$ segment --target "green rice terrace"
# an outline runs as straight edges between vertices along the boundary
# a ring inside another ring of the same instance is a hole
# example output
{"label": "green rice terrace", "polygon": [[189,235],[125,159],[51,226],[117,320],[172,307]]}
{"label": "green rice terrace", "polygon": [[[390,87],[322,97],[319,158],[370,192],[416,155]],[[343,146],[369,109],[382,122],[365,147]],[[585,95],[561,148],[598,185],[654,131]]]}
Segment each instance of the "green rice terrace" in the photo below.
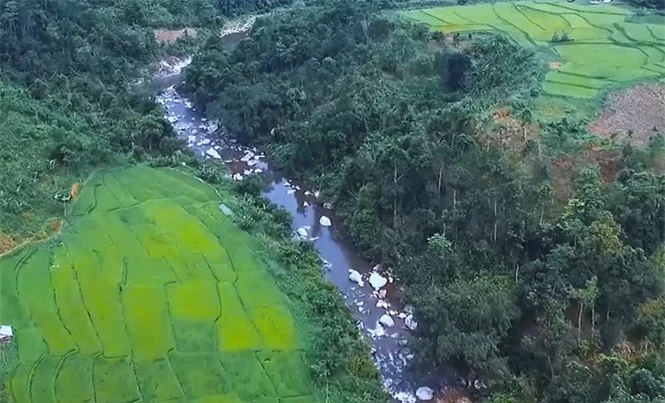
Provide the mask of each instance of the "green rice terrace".
{"label": "green rice terrace", "polygon": [[547,50],[550,68],[543,86],[548,95],[578,98],[594,98],[603,90],[616,86],[622,86],[638,80],[651,79],[665,81],[665,25],[645,22],[626,8],[605,4],[588,5],[551,1],[519,1],[445,7],[405,11],[401,14],[410,19],[425,23],[435,30],[447,33],[478,31],[485,32],[498,32],[508,36],[521,45]]}
{"label": "green rice terrace", "polygon": [[220,210],[220,197],[214,189],[177,170],[137,167],[96,174],[84,187],[72,210],[66,230],[55,240],[24,249],[0,260],[2,296],[0,309],[3,322],[13,324],[18,348],[18,366],[10,377],[9,388],[14,401],[39,403],[60,402],[209,402],[306,403],[319,401],[310,388],[309,374],[303,356],[302,337],[283,295],[252,249],[252,239],[236,228]]}

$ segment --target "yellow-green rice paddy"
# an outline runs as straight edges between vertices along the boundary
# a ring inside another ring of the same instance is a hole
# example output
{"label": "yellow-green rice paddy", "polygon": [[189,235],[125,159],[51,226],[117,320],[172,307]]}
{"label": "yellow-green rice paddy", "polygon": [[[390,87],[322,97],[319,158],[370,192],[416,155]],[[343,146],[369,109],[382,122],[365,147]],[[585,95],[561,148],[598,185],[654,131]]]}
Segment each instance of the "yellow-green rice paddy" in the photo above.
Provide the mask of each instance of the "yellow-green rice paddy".
{"label": "yellow-green rice paddy", "polygon": [[[606,4],[578,4],[565,2],[536,0],[532,1],[502,2],[413,10],[401,12],[403,16],[429,25],[432,29],[448,33],[455,32],[481,31],[494,32],[506,35],[519,44],[528,47],[545,47],[554,52],[562,63],[547,74],[543,89],[549,95],[580,98],[594,98],[604,89],[642,79],[665,79],[665,25],[629,22],[631,13],[629,9]],[[564,33],[574,40],[567,42],[551,42],[555,33]]]}
{"label": "yellow-green rice paddy", "polygon": [[66,230],[57,240],[22,250],[0,260],[0,322],[14,326],[20,362],[11,375],[9,389],[15,403],[139,402],[316,402],[301,349],[301,336],[283,296],[252,249],[251,240],[228,220],[219,209],[220,198],[212,188],[176,170],[136,167],[128,169],[98,173],[85,185],[72,210]]}

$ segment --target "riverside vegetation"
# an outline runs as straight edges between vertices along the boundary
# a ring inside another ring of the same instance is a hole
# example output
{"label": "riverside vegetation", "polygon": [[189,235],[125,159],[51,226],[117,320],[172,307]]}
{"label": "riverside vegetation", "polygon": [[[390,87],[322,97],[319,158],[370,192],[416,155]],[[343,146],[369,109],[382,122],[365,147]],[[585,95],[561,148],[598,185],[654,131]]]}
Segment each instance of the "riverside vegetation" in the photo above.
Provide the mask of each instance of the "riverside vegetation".
{"label": "riverside vegetation", "polygon": [[[242,2],[227,10],[210,0],[44,0],[0,0],[0,122],[0,322],[15,327],[14,344],[0,349],[1,401],[18,402],[168,400],[231,402],[386,402],[368,349],[340,295],[321,275],[319,258],[311,248],[291,240],[288,217],[261,198],[254,187],[231,185],[217,166],[202,163],[185,152],[158,105],[131,90],[130,84],[150,72],[150,66],[171,49],[157,45],[152,29],[190,27],[218,32],[227,16],[278,4]],[[220,202],[236,211],[231,219],[219,211]]]}
{"label": "riverside vegetation", "polygon": [[208,41],[194,59],[184,87],[209,115],[222,119],[242,142],[266,147],[278,165],[322,188],[339,213],[356,244],[377,261],[391,265],[405,285],[405,300],[414,304],[419,320],[416,366],[428,369],[453,362],[463,380],[476,387],[479,398],[491,402],[656,403],[665,400],[665,324],[664,265],[665,209],[664,140],[656,131],[646,148],[591,136],[584,121],[571,117],[540,122],[536,105],[547,68],[539,54],[502,36],[478,35],[461,42],[379,11],[375,4],[340,0],[315,8],[301,9],[258,20],[245,40],[230,54],[215,40]]}

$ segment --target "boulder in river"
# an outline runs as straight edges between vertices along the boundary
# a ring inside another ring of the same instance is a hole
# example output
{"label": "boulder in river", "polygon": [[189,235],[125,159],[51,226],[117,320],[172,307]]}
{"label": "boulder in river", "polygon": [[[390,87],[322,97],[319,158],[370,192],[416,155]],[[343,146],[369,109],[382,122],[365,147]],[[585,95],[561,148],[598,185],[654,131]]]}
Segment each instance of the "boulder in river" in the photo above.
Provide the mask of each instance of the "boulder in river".
{"label": "boulder in river", "polygon": [[213,158],[217,159],[221,159],[221,157],[219,153],[213,148],[209,148],[206,152],[207,155]]}
{"label": "boulder in river", "polygon": [[395,323],[393,319],[389,315],[385,314],[380,317],[379,322],[384,326],[389,328],[393,326],[394,326]]}
{"label": "boulder in river", "polygon": [[307,228],[303,227],[299,227],[297,230],[297,232],[300,237],[305,239],[308,238],[309,234]]}
{"label": "boulder in river", "polygon": [[356,283],[361,287],[364,287],[364,282],[361,275],[358,271],[351,269],[349,269],[349,280]]}
{"label": "boulder in river", "polygon": [[386,285],[388,281],[387,279],[376,272],[372,272],[369,278],[369,281],[372,286],[375,290],[379,290],[380,289]]}
{"label": "boulder in river", "polygon": [[418,324],[413,317],[412,313],[406,316],[407,317],[403,320],[405,321],[405,326],[412,331],[415,331],[418,325]]}
{"label": "boulder in river", "polygon": [[426,386],[422,386],[416,390],[416,396],[419,400],[424,401],[429,401],[433,399],[434,395],[434,390]]}
{"label": "boulder in river", "polygon": [[327,217],[322,215],[319,221],[320,225],[325,226],[323,227],[328,227],[332,225],[332,224],[331,220]]}

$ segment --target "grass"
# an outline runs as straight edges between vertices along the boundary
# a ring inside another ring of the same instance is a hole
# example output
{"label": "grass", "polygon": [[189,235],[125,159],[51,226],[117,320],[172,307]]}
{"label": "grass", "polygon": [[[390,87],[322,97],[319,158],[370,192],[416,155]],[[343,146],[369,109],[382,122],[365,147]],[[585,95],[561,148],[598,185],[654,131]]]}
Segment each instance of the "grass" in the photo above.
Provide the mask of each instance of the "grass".
{"label": "grass", "polygon": [[[562,63],[559,70],[568,74],[564,76],[554,69],[546,75],[543,89],[546,95],[567,98],[591,99],[614,87],[622,87],[642,79],[665,79],[665,70],[661,65],[665,57],[665,29],[657,19],[640,19],[628,9],[610,5],[584,5],[553,0],[549,1],[521,1],[432,8],[399,12],[406,18],[424,23],[433,29],[447,33],[475,31],[489,31],[510,37],[518,44],[539,50],[550,49]],[[551,38],[557,33],[565,32],[574,41],[563,43],[552,43]]]}
{"label": "grass", "polygon": [[67,228],[56,240],[19,250],[0,260],[0,317],[15,328],[18,359],[10,372],[9,392],[16,403],[78,402],[182,401],[239,402],[318,401],[303,357],[302,334],[280,289],[249,246],[250,238],[235,227],[219,209],[220,197],[207,185],[169,169],[138,167],[98,173],[82,190],[79,200],[73,205]]}

